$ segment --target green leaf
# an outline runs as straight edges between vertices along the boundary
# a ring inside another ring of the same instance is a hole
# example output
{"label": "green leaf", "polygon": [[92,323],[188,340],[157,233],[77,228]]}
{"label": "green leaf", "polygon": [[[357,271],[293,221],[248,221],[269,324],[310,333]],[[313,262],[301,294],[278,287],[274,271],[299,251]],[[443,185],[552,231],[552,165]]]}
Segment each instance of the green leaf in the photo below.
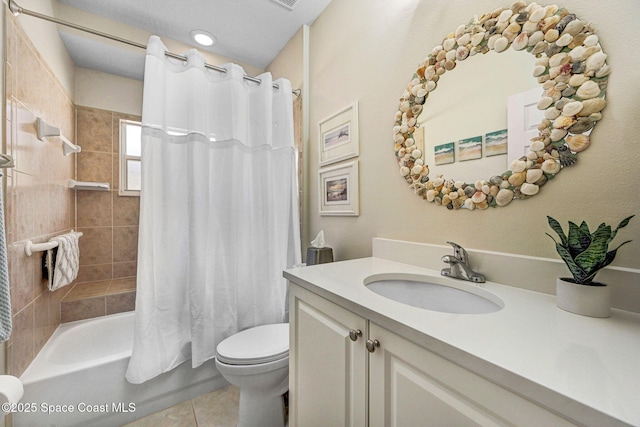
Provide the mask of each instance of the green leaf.
{"label": "green leaf", "polygon": [[583,221],[580,226],[580,228],[584,233],[589,234],[590,234],[590,231],[586,222],[584,221]]}
{"label": "green leaf", "polygon": [[600,268],[599,266],[606,258],[609,240],[611,233],[611,228],[603,223],[598,228],[590,237],[591,243],[584,251],[575,257],[575,262],[590,276]]}
{"label": "green leaf", "polygon": [[560,238],[563,246],[567,246],[567,237],[566,237],[562,228],[558,221],[553,218],[549,216],[547,216],[549,225],[558,235]]}
{"label": "green leaf", "polygon": [[585,251],[591,243],[592,237],[589,233],[587,227],[587,231],[585,234],[584,228],[578,226],[574,223],[570,221],[569,224],[568,243],[567,245],[569,250],[574,258]]}
{"label": "green leaf", "polygon": [[624,219],[620,222],[618,226],[613,232],[611,238],[612,241],[613,239],[617,233],[618,230],[627,226],[630,221],[635,215],[632,215]]}
{"label": "green leaf", "polygon": [[615,249],[607,253],[605,257],[602,261],[587,278],[589,280],[584,283],[590,283],[594,278],[597,273],[603,268],[610,264],[615,259],[618,249],[622,246],[626,244],[631,242],[631,240],[622,243]]}
{"label": "green leaf", "polygon": [[556,249],[558,253],[561,257],[569,269],[576,283],[584,283],[588,275],[574,260],[568,249],[556,242]]}

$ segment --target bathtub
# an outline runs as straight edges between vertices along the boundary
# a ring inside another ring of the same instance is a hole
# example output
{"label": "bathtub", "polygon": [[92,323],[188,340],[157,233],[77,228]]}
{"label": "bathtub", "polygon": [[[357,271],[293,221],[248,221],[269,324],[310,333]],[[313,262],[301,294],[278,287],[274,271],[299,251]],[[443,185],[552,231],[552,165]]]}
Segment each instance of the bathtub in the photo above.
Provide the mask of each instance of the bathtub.
{"label": "bathtub", "polygon": [[31,364],[20,378],[24,385],[24,396],[13,415],[13,426],[117,426],[228,385],[215,367],[214,359],[193,370],[188,362],[143,384],[132,384],[126,381],[125,372],[132,352],[134,313],[130,312],[68,323],[60,325]]}

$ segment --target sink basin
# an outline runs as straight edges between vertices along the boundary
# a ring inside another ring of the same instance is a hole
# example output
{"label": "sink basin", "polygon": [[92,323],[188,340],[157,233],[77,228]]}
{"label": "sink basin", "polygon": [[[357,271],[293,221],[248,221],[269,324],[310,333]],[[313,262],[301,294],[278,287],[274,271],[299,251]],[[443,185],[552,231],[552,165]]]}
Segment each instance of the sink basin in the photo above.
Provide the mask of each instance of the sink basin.
{"label": "sink basin", "polygon": [[504,302],[494,294],[483,289],[454,279],[431,276],[398,273],[400,274],[382,274],[370,276],[364,280],[365,286],[373,292],[391,300],[416,307],[439,312],[462,314],[483,314],[495,312],[504,308]]}

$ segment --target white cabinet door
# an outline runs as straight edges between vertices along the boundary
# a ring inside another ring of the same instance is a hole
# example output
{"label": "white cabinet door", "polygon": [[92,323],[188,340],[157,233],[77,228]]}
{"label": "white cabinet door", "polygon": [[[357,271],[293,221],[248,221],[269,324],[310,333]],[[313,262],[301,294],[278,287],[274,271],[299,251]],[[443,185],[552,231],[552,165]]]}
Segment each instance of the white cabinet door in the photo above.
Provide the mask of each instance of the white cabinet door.
{"label": "white cabinet door", "polygon": [[[290,404],[289,425],[293,427],[336,426],[367,426],[366,386],[367,364],[367,352],[364,345],[367,334],[367,323],[365,319],[291,283],[290,292],[291,337],[290,348],[290,383],[289,400]],[[363,334],[354,342],[350,337],[350,330],[360,330]]]}
{"label": "white cabinet door", "polygon": [[369,413],[370,426],[400,427],[405,426],[457,426],[568,426],[573,425],[526,400],[414,344],[375,324],[370,321],[370,338],[379,340],[381,346],[369,355],[370,375]]}

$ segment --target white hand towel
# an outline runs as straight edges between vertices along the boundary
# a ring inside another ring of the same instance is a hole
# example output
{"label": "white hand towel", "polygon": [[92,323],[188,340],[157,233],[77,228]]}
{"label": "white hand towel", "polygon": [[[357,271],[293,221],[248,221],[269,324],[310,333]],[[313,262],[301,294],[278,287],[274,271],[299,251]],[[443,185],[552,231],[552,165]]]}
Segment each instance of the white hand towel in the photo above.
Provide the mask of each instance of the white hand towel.
{"label": "white hand towel", "polygon": [[77,276],[79,267],[79,252],[78,235],[75,233],[67,233],[50,239],[58,243],[53,279],[50,283],[49,290],[54,291],[73,282]]}

